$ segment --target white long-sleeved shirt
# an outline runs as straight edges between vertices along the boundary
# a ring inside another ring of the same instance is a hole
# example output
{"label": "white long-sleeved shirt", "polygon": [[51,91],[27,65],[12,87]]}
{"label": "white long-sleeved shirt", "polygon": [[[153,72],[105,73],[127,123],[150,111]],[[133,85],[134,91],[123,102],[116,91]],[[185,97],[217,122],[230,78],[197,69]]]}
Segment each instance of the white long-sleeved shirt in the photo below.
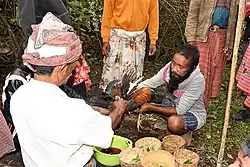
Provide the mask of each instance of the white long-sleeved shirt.
{"label": "white long-sleeved shirt", "polygon": [[102,115],[94,110],[82,100],[70,98],[57,86],[49,83],[39,81],[32,79],[30,82],[20,87],[12,96],[10,104],[10,110],[13,120],[20,142],[23,160],[26,167],[82,167],[87,163],[93,154],[93,148],[90,146],[96,146],[106,148],[110,146],[112,139],[114,133],[112,129],[112,122],[110,117]]}
{"label": "white long-sleeved shirt", "polygon": [[[178,88],[174,93],[177,97],[179,102],[178,103],[176,109],[178,115],[182,115],[186,113],[186,112],[190,112],[194,114],[197,118],[198,122],[198,126],[197,129],[201,128],[205,123],[206,121],[206,112],[203,101],[204,92],[205,86],[205,82],[204,77],[200,71],[199,66],[197,66],[195,70],[191,73],[189,77],[181,83],[180,83]],[[164,66],[158,73],[151,78],[146,80],[139,85],[138,88],[146,87],[151,88],[155,88],[161,85],[168,83],[170,78],[170,63],[172,62],[170,62]]]}

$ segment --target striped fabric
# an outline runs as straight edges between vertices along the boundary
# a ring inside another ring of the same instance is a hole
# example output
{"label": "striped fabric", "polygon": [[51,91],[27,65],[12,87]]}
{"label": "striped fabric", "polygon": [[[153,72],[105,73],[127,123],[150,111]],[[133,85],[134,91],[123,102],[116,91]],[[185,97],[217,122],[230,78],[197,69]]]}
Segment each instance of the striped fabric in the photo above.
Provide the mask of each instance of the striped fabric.
{"label": "striped fabric", "polygon": [[248,44],[248,47],[243,58],[240,66],[236,76],[236,80],[238,81],[237,86],[240,90],[244,92],[247,96],[246,100],[244,101],[244,105],[249,108],[250,108],[250,76],[250,47]]}
{"label": "striped fabric", "polygon": [[187,112],[183,115],[182,116],[184,120],[184,129],[186,130],[190,130],[192,131],[197,130],[198,122],[198,121],[195,115],[190,112]]}
{"label": "striped fabric", "polygon": [[231,0],[217,0],[216,8],[225,8],[229,10],[230,8]]}
{"label": "striped fabric", "polygon": [[222,78],[225,65],[226,61],[223,50],[225,45],[226,37],[226,30],[221,30],[217,32],[208,31],[208,38],[207,42],[197,42],[196,45],[198,47],[200,54],[199,63],[201,72],[203,73],[205,80],[204,105],[205,104],[206,108],[208,104],[208,100],[211,98],[215,98],[219,96],[221,89]]}
{"label": "striped fabric", "polygon": [[[180,116],[183,118],[184,122],[184,129],[187,130],[193,130],[191,131],[197,130],[198,125],[198,121],[196,116],[192,113],[191,112],[187,112],[184,114]],[[169,107],[174,107],[175,105],[168,99],[164,98],[160,104],[161,105]]]}
{"label": "striped fabric", "polygon": [[11,133],[7,124],[2,113],[2,111],[0,111],[0,158],[6,154],[14,150],[15,149],[14,144]]}

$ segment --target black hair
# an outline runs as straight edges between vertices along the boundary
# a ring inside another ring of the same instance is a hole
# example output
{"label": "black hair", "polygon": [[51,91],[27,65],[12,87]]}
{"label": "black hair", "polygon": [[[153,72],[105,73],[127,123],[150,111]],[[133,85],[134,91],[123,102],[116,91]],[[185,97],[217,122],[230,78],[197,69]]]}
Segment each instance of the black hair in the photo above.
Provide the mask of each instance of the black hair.
{"label": "black hair", "polygon": [[186,44],[181,46],[176,49],[175,54],[177,53],[184,56],[184,57],[190,61],[191,61],[189,68],[185,76],[178,78],[174,78],[172,75],[171,66],[170,69],[170,78],[169,82],[167,86],[168,90],[169,93],[173,93],[174,90],[178,89],[180,83],[184,81],[184,80],[188,78],[198,64],[199,62],[199,52],[196,46],[190,45],[191,44]]}
{"label": "black hair", "polygon": [[193,68],[197,66],[199,62],[199,51],[197,47],[193,45],[189,44],[184,44],[186,45],[183,45],[177,48],[175,52],[176,53],[177,53],[184,56],[186,59],[191,60],[192,64],[191,62],[191,67]]}
{"label": "black hair", "polygon": [[51,74],[52,74],[55,67],[53,66],[43,66],[31,65],[31,67],[35,70],[35,74],[36,73],[39,75],[44,75],[51,76]]}

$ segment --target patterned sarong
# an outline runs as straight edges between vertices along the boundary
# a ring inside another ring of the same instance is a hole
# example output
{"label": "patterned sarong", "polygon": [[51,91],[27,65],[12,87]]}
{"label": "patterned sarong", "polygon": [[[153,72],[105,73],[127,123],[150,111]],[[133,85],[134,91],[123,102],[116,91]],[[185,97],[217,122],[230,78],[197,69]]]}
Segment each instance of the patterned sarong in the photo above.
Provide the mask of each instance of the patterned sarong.
{"label": "patterned sarong", "polygon": [[0,111],[0,158],[6,154],[14,150],[15,149],[14,144],[10,130],[6,122],[2,113],[2,111]]}
{"label": "patterned sarong", "polygon": [[208,33],[208,37],[207,42],[197,42],[196,44],[199,50],[200,54],[199,63],[202,74],[203,73],[205,80],[204,103],[207,108],[209,98],[215,98],[219,96],[221,89],[222,78],[225,65],[226,61],[226,56],[224,56],[224,52],[223,50],[225,45],[226,37],[226,31],[224,28],[223,30],[219,30],[216,32],[209,31]]}
{"label": "patterned sarong", "polygon": [[110,39],[109,44],[110,42],[110,51],[108,57],[104,59],[103,71],[101,80],[100,85],[100,87],[104,89],[110,81],[114,80],[115,79],[121,79],[124,73],[129,70],[132,69],[136,72],[137,78],[137,79],[141,77],[143,72],[144,59],[145,55],[146,35],[144,31],[133,32],[129,32],[124,30],[118,29],[112,29],[111,32]]}
{"label": "patterned sarong", "polygon": [[249,108],[250,108],[250,47],[249,44],[245,53],[240,66],[236,76],[236,80],[238,81],[237,86],[240,90],[244,92],[247,96],[246,100],[244,101],[244,105]]}

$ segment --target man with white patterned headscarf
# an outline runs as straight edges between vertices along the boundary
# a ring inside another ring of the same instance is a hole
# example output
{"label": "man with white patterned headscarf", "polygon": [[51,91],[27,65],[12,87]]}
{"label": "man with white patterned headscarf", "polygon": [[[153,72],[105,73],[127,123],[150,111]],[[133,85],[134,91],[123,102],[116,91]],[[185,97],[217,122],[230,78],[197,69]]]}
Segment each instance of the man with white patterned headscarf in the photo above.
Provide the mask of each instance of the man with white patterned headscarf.
{"label": "man with white patterned headscarf", "polygon": [[20,87],[13,95],[10,102],[10,110],[15,127],[18,135],[22,153],[23,160],[26,167],[72,167],[95,166],[91,158],[93,154],[93,150],[92,146],[107,148],[111,145],[113,133],[112,127],[118,124],[122,115],[125,111],[126,103],[122,98],[114,103],[114,111],[105,116],[94,110],[82,100],[68,97],[58,86],[66,82],[70,76],[82,53],[81,41],[72,27],[63,23],[51,13],[47,13],[40,24],[32,26],[33,32],[28,41],[27,47],[23,56],[24,63],[35,73],[34,78],[28,83]]}

